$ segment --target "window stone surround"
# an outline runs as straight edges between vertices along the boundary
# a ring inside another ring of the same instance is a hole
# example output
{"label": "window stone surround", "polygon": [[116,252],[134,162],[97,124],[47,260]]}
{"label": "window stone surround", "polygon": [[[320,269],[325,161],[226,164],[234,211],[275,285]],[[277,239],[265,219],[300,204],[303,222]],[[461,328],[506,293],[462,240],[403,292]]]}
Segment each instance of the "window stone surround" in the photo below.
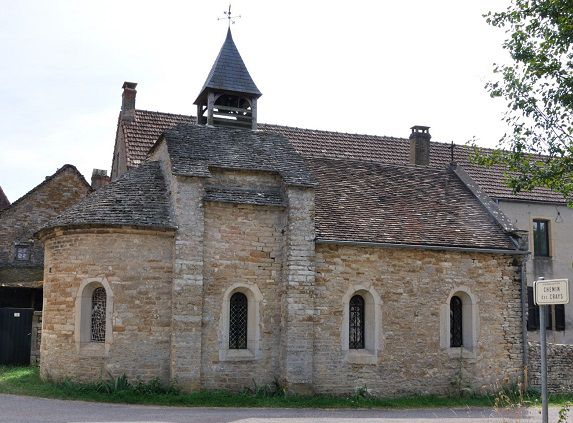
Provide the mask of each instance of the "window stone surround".
{"label": "window stone surround", "polygon": [[[381,309],[383,303],[381,298],[372,286],[359,284],[351,286],[346,292],[342,299],[343,311],[343,315],[341,329],[341,348],[344,353],[344,358],[347,362],[357,364],[378,364],[379,353],[383,350],[382,315]],[[350,299],[355,295],[360,295],[364,299],[365,305],[365,328],[364,332],[365,338],[365,349],[349,349],[349,305]]]}
{"label": "window stone surround", "polygon": [[[113,340],[112,327],[113,305],[113,295],[110,284],[105,277],[85,278],[81,283],[78,289],[75,302],[75,325],[74,338],[77,350],[80,356],[87,357],[107,357]],[[92,294],[97,287],[103,287],[106,292],[106,319],[105,342],[91,342],[91,308]]]}
{"label": "window stone surround", "polygon": [[[440,347],[447,352],[448,355],[453,358],[465,358],[472,359],[476,358],[479,332],[479,301],[476,295],[472,293],[468,287],[462,286],[453,288],[445,303],[440,305]],[[453,296],[458,296],[462,301],[462,334],[463,343],[462,347],[450,347],[450,303]]]}
{"label": "window stone surround", "polygon": [[[243,361],[256,360],[261,358],[260,344],[261,336],[261,312],[260,307],[263,297],[259,289],[255,284],[239,283],[234,283],[223,294],[221,307],[222,307],[219,324],[219,359],[222,361]],[[229,330],[230,302],[231,296],[238,292],[242,293],[247,297],[248,305],[247,340],[247,349],[229,349]]]}

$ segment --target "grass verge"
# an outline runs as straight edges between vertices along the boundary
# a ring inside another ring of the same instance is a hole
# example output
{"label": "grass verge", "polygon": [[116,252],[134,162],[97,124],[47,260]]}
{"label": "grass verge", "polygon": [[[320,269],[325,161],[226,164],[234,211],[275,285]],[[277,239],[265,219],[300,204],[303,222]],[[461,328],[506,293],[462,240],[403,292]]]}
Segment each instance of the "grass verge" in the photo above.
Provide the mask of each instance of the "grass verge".
{"label": "grass verge", "polygon": [[[162,386],[158,381],[130,383],[124,376],[115,380],[86,384],[74,383],[69,381],[59,382],[46,382],[39,379],[38,369],[33,367],[12,367],[0,366],[0,393],[34,396],[59,399],[93,401],[101,402],[196,407],[265,407],[288,408],[415,408],[479,406],[492,407],[496,402],[496,396],[472,395],[460,397],[422,396],[414,396],[385,399],[369,395],[366,390],[358,390],[356,394],[348,396],[317,395],[313,396],[285,395],[278,385],[274,386],[269,385],[254,387],[241,393],[232,393],[225,391],[207,391],[191,393],[185,393],[173,386]],[[552,404],[560,405],[573,400],[573,395],[552,396]],[[526,399],[531,404],[539,402],[534,393],[529,393]],[[513,394],[509,393],[508,398]]]}

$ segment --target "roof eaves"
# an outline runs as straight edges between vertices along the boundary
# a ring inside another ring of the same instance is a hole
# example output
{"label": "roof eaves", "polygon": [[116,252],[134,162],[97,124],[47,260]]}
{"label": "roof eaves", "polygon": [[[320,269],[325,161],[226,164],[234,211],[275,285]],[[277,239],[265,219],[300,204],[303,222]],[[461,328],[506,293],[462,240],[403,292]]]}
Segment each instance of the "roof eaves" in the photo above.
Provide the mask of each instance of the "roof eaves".
{"label": "roof eaves", "polygon": [[514,255],[526,255],[530,252],[516,249],[507,249],[483,247],[451,246],[452,245],[420,244],[396,243],[380,242],[357,240],[335,239],[327,239],[317,237],[314,243],[321,244],[326,244],[349,245],[367,247],[390,248],[397,248],[418,249],[444,251],[476,252],[483,253],[503,254]]}
{"label": "roof eaves", "polygon": [[64,230],[98,229],[125,229],[148,230],[163,232],[169,232],[176,231],[178,227],[171,225],[147,225],[127,224],[96,223],[92,224],[77,224],[55,225],[47,226],[42,228],[33,234],[34,238],[41,240],[45,239],[54,231],[59,229]]}

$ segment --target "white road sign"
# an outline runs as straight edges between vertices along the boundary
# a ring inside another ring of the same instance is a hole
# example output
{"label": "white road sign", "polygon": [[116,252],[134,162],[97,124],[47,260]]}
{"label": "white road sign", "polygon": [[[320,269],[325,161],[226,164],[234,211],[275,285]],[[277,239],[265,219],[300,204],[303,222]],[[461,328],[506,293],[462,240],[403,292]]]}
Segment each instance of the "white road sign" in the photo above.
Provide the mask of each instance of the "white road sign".
{"label": "white road sign", "polygon": [[568,279],[555,279],[553,280],[540,280],[534,282],[534,300],[535,304],[540,305],[569,304],[569,288]]}

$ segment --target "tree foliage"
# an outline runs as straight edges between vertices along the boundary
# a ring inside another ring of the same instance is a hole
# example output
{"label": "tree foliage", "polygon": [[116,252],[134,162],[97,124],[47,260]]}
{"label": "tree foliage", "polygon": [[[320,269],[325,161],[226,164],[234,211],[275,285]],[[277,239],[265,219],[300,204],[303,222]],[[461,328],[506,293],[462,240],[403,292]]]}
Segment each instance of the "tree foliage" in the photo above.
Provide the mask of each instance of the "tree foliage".
{"label": "tree foliage", "polygon": [[506,99],[508,108],[504,118],[509,129],[500,141],[499,148],[493,155],[480,155],[478,161],[486,165],[503,164],[509,171],[509,185],[515,192],[532,189],[541,186],[562,193],[572,206],[573,202],[573,0],[512,0],[511,4],[505,11],[489,13],[483,16],[491,26],[504,29],[507,37],[502,47],[512,56],[510,64],[495,64],[493,69],[498,79],[485,85],[491,96]]}

